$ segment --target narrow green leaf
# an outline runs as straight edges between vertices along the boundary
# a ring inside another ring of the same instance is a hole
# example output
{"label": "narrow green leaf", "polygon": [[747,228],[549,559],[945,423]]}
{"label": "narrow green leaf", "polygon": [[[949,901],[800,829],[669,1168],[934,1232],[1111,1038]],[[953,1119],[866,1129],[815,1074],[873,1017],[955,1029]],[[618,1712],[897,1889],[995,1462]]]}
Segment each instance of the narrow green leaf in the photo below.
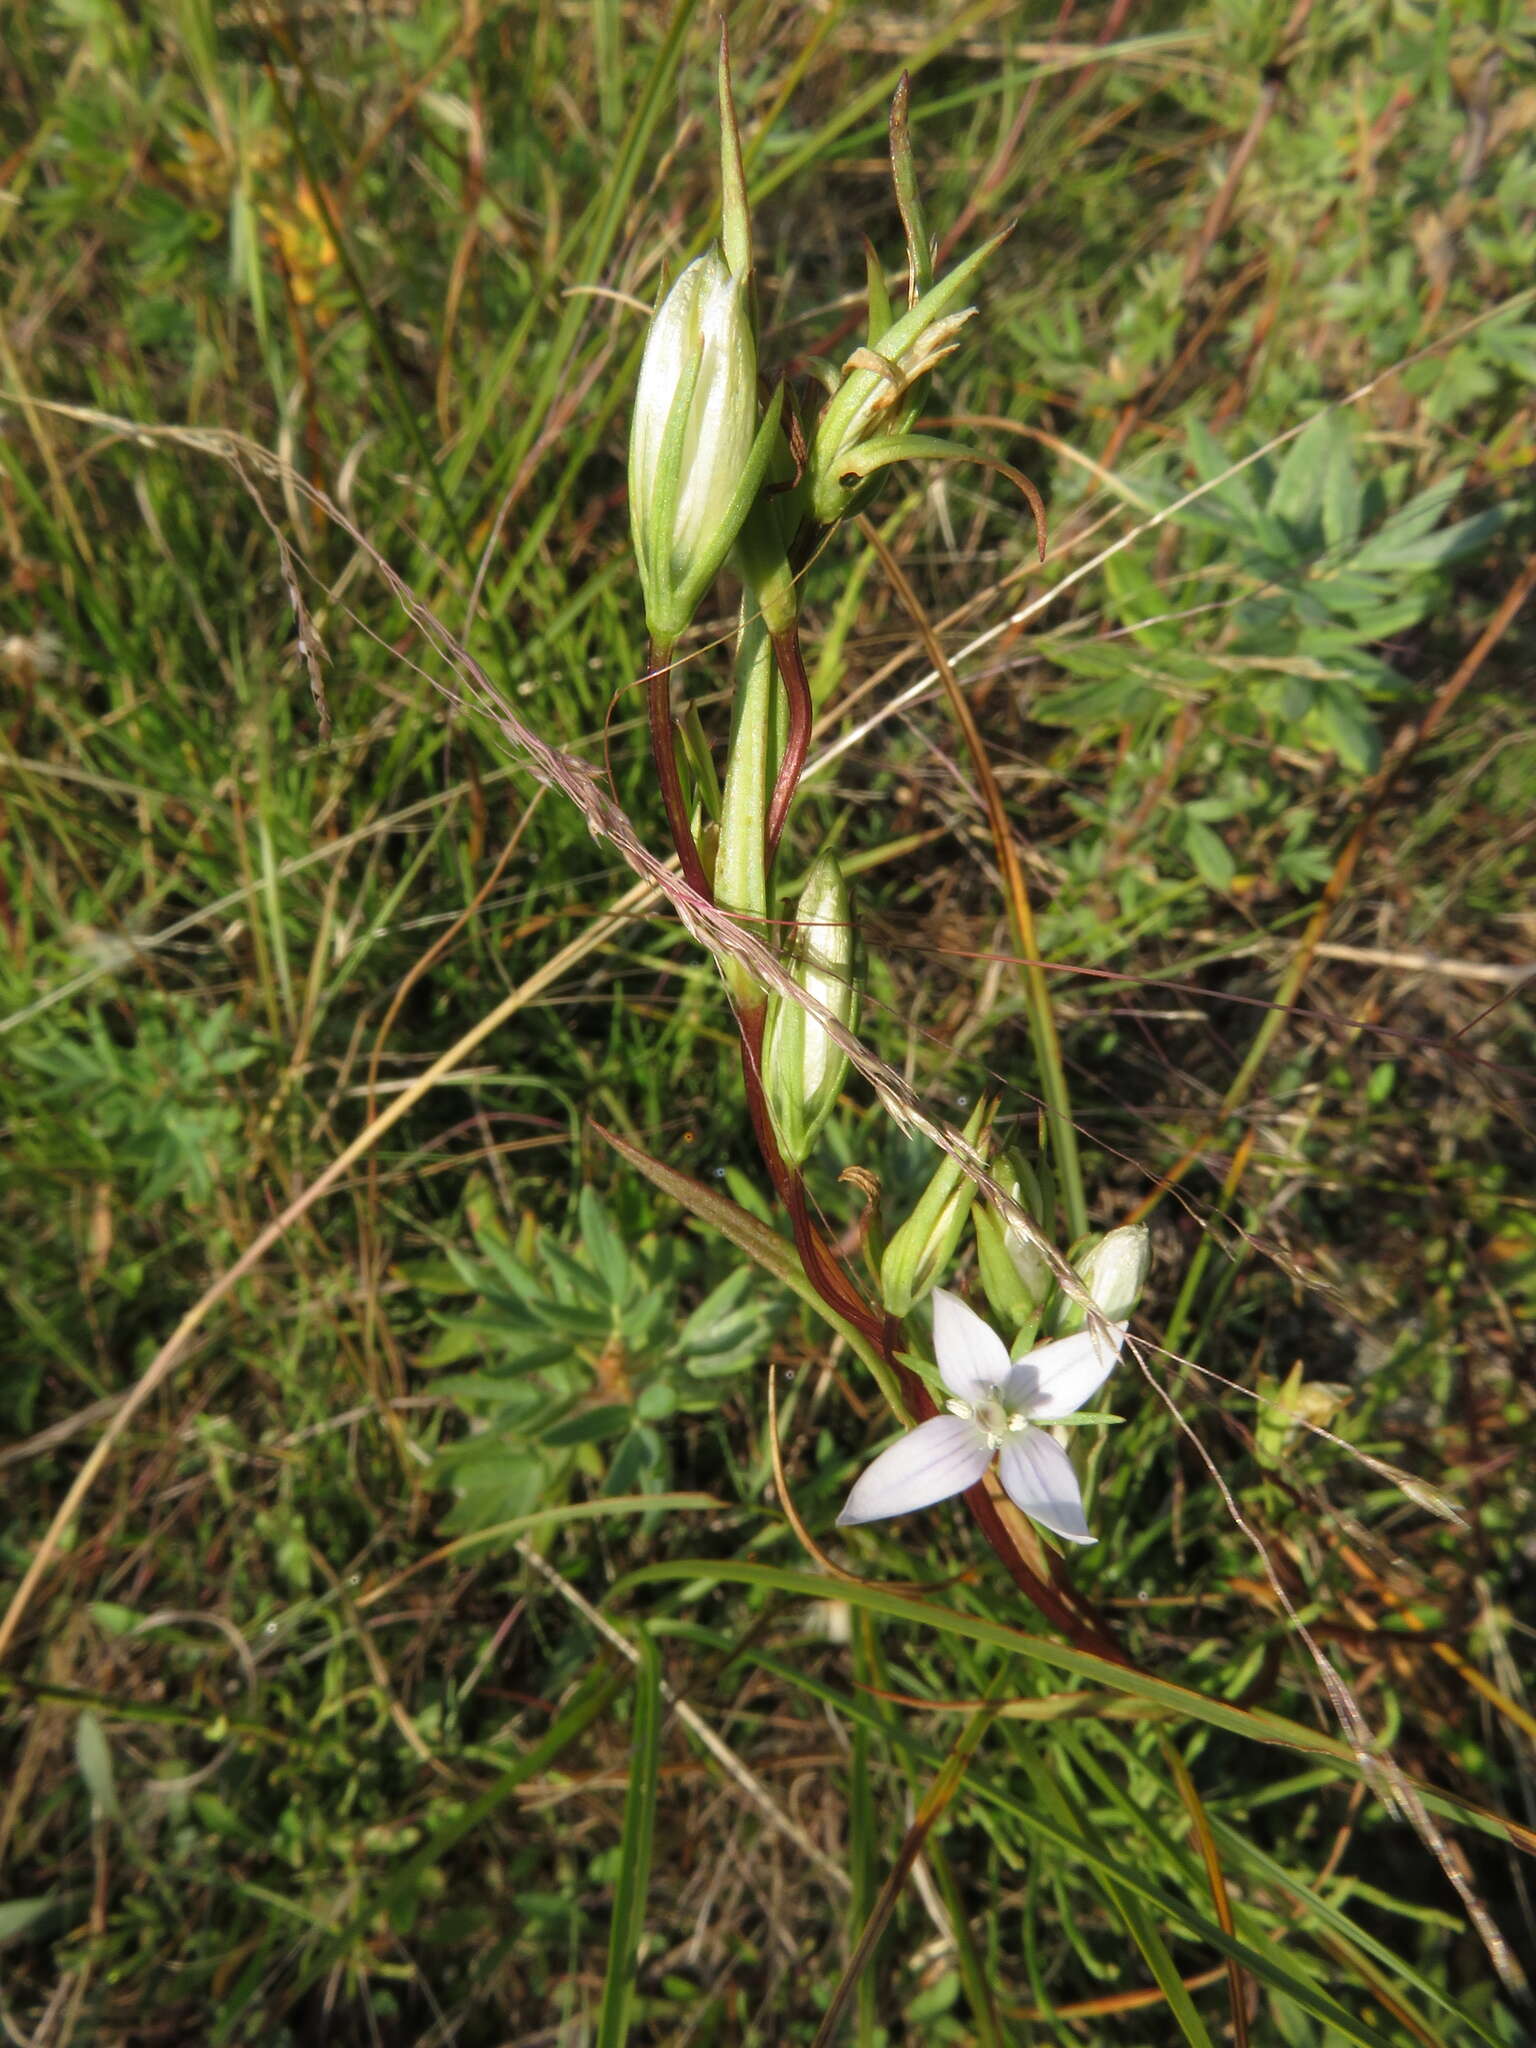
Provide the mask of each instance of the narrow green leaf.
{"label": "narrow green leaf", "polygon": [[875,348],[892,323],[892,310],[880,259],[871,241],[866,235],[864,244],[865,252],[868,313],[867,338],[870,347]]}
{"label": "narrow green leaf", "polygon": [[1400,1946],[1394,1949],[1342,1912],[1313,1887],[1289,1871],[1253,1841],[1250,1832],[1213,1818],[1213,1828],[1236,1869],[1247,1871],[1263,1888],[1284,1890],[1322,1926],[1397,1976],[1400,1986],[1407,1986],[1425,2005],[1444,2012],[1485,2042],[1494,2043],[1498,2037],[1415,1966]]}
{"label": "narrow green leaf", "polygon": [[1509,521],[1505,507],[1494,507],[1466,519],[1422,535],[1403,537],[1389,525],[1368,541],[1355,558],[1355,567],[1394,572],[1437,570],[1486,549]]}
{"label": "narrow green leaf", "polygon": [[934,278],[931,246],[916,176],[909,121],[910,84],[904,72],[892,101],[889,132],[892,175],[906,243],[909,272],[908,305],[914,305],[932,289]]}
{"label": "narrow green leaf", "polygon": [[1320,698],[1312,715],[1343,764],[1357,774],[1372,773],[1380,761],[1381,743],[1375,724],[1355,692],[1338,689],[1331,689]]}
{"label": "narrow green leaf", "polygon": [[1145,1901],[1110,1877],[1105,1866],[1111,1861],[1104,1843],[1086,1814],[1069,1795],[1059,1776],[1043,1766],[1035,1750],[1040,1737],[1033,1731],[1011,1730],[1015,1749],[1023,1760],[1037,1799],[1045,1811],[1050,1812],[1094,1854],[1097,1864],[1094,1873],[1102,1892],[1141,1951],[1189,2048],[1214,2048],[1210,2034],[1196,2010],[1154,1918]]}
{"label": "narrow green leaf", "polygon": [[[968,1797],[1000,1811],[1054,1851],[1064,1851],[1088,1872],[1145,1904],[1153,1926],[1176,1927],[1195,1942],[1203,1942],[1323,2022],[1326,2042],[1354,2042],[1357,2048],[1383,2048],[1379,2033],[1363,2024],[1302,1971],[1316,1963],[1301,1951],[1287,1959],[1277,1955],[1268,1925],[1250,1928],[1247,1937],[1228,1936],[1214,1920],[1188,1903],[1194,1887],[1181,1894],[1155,1879],[1155,1866],[1143,1855],[1112,1855],[1100,1841],[1083,1839],[1034,1796],[1019,1796],[1009,1772],[972,1772],[964,1786]],[[802,1667],[755,1649],[744,1653],[764,1669],[808,1692],[856,1724],[873,1725],[877,1705],[861,1694],[843,1694]],[[945,1752],[908,1732],[904,1723],[880,1724],[892,1746],[929,1765],[942,1761]],[[1069,1893],[1060,1887],[1056,1902],[1063,1915],[1069,1914]],[[1108,1980],[1108,1973],[1079,1950],[1086,1967]]]}
{"label": "narrow green leaf", "polygon": [[610,1917],[607,1969],[595,2048],[622,2048],[628,2037],[629,2015],[636,1981],[639,1947],[643,1934],[656,1816],[659,1740],[663,1707],[659,1658],[650,1636],[642,1628],[635,1639],[639,1653],[620,1863]]}
{"label": "narrow green leaf", "polygon": [[720,22],[717,80],[720,127],[722,241],[728,266],[737,278],[749,278],[753,266],[751,218],[739,127],[732,88],[728,31],[723,13]]}
{"label": "narrow green leaf", "polygon": [[1362,496],[1353,455],[1352,436],[1341,430],[1329,442],[1322,489],[1322,517],[1324,538],[1329,548],[1342,551],[1359,536],[1362,516]]}
{"label": "narrow green leaf", "polygon": [[604,1283],[611,1300],[617,1305],[625,1301],[631,1278],[628,1254],[602,1203],[590,1186],[583,1186],[579,1197],[578,1212],[583,1242]]}
{"label": "narrow green leaf", "polygon": [[637,1585],[681,1579],[755,1585],[807,1601],[836,1599],[914,1627],[989,1645],[1104,1686],[1110,1693],[1135,1698],[1184,1718],[1252,1740],[1332,1759],[1351,1780],[1371,1776],[1348,1742],[1265,1709],[1240,1707],[1176,1683],[986,1617],[957,1610],[932,1600],[861,1582],[839,1581],[792,1569],[724,1557],[665,1560],[637,1568],[620,1581],[612,1596]]}
{"label": "narrow green leaf", "polygon": [[597,1134],[651,1182],[746,1253],[772,1275],[803,1294],[809,1292],[792,1244],[718,1191],[662,1163],[607,1128],[594,1124]]}
{"label": "narrow green leaf", "polygon": [[[1379,2033],[1367,2028],[1327,1992],[1301,1973],[1312,1961],[1301,1952],[1286,1960],[1277,1955],[1268,1927],[1252,1929],[1247,1939],[1227,1935],[1209,1915],[1189,1905],[1188,1898],[1158,1883],[1145,1856],[1117,1858],[1096,1842],[1077,1836],[1034,1797],[1021,1797],[1012,1787],[1007,1772],[975,1772],[966,1779],[965,1796],[999,1810],[1054,1850],[1066,1852],[1095,1876],[1109,1879],[1120,1891],[1145,1902],[1156,1924],[1179,1928],[1187,1937],[1207,1944],[1324,2022],[1328,2044],[1351,2042],[1358,2048],[1384,2048]],[[822,1699],[855,1723],[871,1721],[872,1705],[865,1697],[844,1695],[799,1667],[755,1649],[745,1652],[757,1664]],[[913,1736],[899,1723],[886,1729],[892,1744],[927,1764],[941,1763],[945,1752]],[[1056,1902],[1064,1914],[1068,1909],[1068,1893],[1059,1889]]]}
{"label": "narrow green leaf", "polygon": [[541,1435],[540,1441],[551,1448],[565,1448],[603,1441],[626,1430],[632,1418],[632,1409],[625,1403],[613,1403],[585,1410],[555,1424]]}

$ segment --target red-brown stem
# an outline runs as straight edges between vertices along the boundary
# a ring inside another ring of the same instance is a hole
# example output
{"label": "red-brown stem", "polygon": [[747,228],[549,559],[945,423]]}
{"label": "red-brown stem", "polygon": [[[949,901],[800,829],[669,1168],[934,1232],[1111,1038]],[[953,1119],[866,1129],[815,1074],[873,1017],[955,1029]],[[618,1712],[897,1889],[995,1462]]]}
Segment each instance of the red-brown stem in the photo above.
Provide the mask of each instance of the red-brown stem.
{"label": "red-brown stem", "polygon": [[1111,1636],[1101,1620],[1075,1588],[1067,1596],[1058,1585],[1038,1578],[1020,1555],[997,1506],[982,1481],[977,1483],[964,1496],[979,1526],[1017,1586],[1039,1611],[1077,1647],[1126,1668],[1135,1668],[1133,1661]]}
{"label": "red-brown stem", "polygon": [[647,696],[651,743],[672,839],[685,881],[707,902],[713,902],[713,895],[694,839],[676,757],[670,694],[671,656],[653,647],[647,680]]}
{"label": "red-brown stem", "polygon": [[786,689],[788,708],[786,747],[770,801],[766,827],[766,854],[770,868],[807,757],[813,717],[811,693],[799,645],[798,628],[792,624],[785,632],[771,636],[775,659]]}
{"label": "red-brown stem", "polygon": [[[871,1307],[838,1264],[811,1217],[803,1177],[783,1160],[774,1135],[762,1080],[762,1053],[766,1013],[762,1004],[737,1010],[745,1088],[752,1128],[776,1192],[788,1211],[798,1252],[808,1279],[829,1307],[877,1349],[898,1378],[910,1410],[921,1420],[937,1414],[937,1407],[923,1382],[896,1359],[902,1335],[901,1320]],[[1040,1577],[1025,1560],[983,1482],[978,1482],[963,1495],[980,1529],[1015,1584],[1046,1621],[1078,1647],[1125,1666],[1129,1661],[1102,1621],[1076,1592]],[[767,862],[770,869],[808,751],[813,712],[810,691],[795,627],[772,638],[775,658],[786,688],[789,715],[786,747],[769,806],[765,836]]]}
{"label": "red-brown stem", "polygon": [[797,1247],[810,1279],[824,1299],[871,1344],[879,1344],[880,1319],[840,1267],[811,1217],[804,1179],[792,1168],[787,1189],[788,1206]]}
{"label": "red-brown stem", "polygon": [[754,1008],[739,1007],[736,1014],[741,1043],[741,1062],[748,1109],[755,1138],[779,1199],[787,1205],[789,1172],[779,1152],[767,1106],[762,1077],[762,1053],[766,1019],[765,1009],[760,1001]]}
{"label": "red-brown stem", "polygon": [[774,1135],[762,1078],[762,1052],[766,1015],[762,1004],[737,1010],[744,1083],[753,1131],[778,1196],[789,1214],[796,1247],[808,1279],[837,1315],[854,1326],[867,1341],[879,1345],[880,1320],[842,1270],[811,1218],[802,1175],[782,1158]]}

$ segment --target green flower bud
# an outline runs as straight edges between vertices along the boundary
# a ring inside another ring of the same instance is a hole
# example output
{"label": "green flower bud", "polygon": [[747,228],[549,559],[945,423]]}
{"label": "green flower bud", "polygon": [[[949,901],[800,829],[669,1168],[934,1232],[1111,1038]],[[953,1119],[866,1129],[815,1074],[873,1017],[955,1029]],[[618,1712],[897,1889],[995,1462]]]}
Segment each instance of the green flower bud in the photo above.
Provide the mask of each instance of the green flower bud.
{"label": "green flower bud", "polygon": [[644,592],[647,624],[653,639],[668,647],[683,632],[730,551],[756,494],[777,434],[778,396],[759,421],[756,361],[746,279],[734,274],[717,248],[684,269],[658,307],[645,345],[632,420],[629,457],[629,487],[632,534]]}
{"label": "green flower bud", "polygon": [[[765,832],[771,794],[784,749],[784,691],[774,666],[772,644],[749,587],[743,601],[738,637],[731,732],[720,820],[719,855],[713,882],[717,907],[754,922],[748,927],[762,933],[769,911]],[[744,964],[723,953],[718,962],[733,1000],[742,1007],[762,1001],[761,984]]]}
{"label": "green flower bud", "polygon": [[[888,1241],[881,1263],[881,1294],[887,1313],[903,1318],[914,1304],[926,1296],[945,1273],[959,1241],[974,1199],[975,1185],[958,1160],[945,1153],[912,1213]],[[995,1104],[982,1097],[965,1128],[964,1137],[976,1147],[994,1112]]]}
{"label": "green flower bud", "polygon": [[[1140,1298],[1150,1265],[1150,1235],[1144,1223],[1112,1229],[1074,1259],[1074,1269],[1098,1311],[1111,1323],[1128,1322]],[[1064,1336],[1083,1326],[1087,1314],[1080,1304],[1064,1299],[1056,1323],[1057,1333]]]}
{"label": "green flower bud", "polygon": [[1027,1279],[1011,1255],[1008,1239],[1011,1234],[990,1208],[980,1207],[973,1212],[980,1278],[988,1300],[998,1320],[1015,1333],[1033,1319],[1038,1319],[1042,1302],[1033,1285],[1033,1273]]}
{"label": "green flower bud", "polygon": [[[910,436],[910,429],[921,408],[930,372],[957,347],[956,337],[976,308],[957,305],[983,264],[1004,237],[995,237],[927,291],[868,346],[856,350],[846,363],[843,378],[819,419],[808,457],[806,472],[810,509],[815,520],[827,525],[862,508],[872,492],[871,476],[879,468],[910,453],[932,453],[938,444]],[[872,302],[871,327],[876,325],[877,309]]]}
{"label": "green flower bud", "polygon": [[[999,1320],[1011,1326],[1016,1341],[1027,1333],[1033,1336],[1054,1287],[1052,1269],[1044,1253],[1002,1212],[988,1201],[975,1211],[974,1220],[980,1275],[985,1292]],[[1035,1172],[1011,1154],[1003,1152],[993,1166],[993,1175],[1001,1187],[1045,1232],[1051,1228],[1051,1204]]]}
{"label": "green flower bud", "polygon": [[[790,1165],[802,1165],[839,1095],[848,1062],[823,1025],[791,997],[772,997],[764,1038],[763,1069],[768,1106],[781,1151]],[[796,933],[788,965],[797,983],[850,1031],[855,1028],[859,998],[854,965],[855,941],[847,887],[835,855],[824,851],[812,866],[796,909]]]}

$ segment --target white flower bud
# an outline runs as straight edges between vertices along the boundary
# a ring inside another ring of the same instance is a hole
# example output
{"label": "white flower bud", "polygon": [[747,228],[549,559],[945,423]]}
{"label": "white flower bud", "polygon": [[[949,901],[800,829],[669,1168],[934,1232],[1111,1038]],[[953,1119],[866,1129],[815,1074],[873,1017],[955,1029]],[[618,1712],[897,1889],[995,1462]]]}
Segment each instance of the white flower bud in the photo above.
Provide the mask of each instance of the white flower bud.
{"label": "white flower bud", "polygon": [[648,626],[654,637],[669,642],[682,632],[732,547],[761,477],[755,349],[745,281],[734,275],[716,248],[681,272],[654,315],[643,356],[631,427],[629,485],[632,532],[644,587]]}
{"label": "white flower bud", "polygon": [[1095,1305],[1110,1323],[1127,1322],[1141,1297],[1150,1262],[1150,1236],[1144,1223],[1113,1229],[1091,1249],[1078,1267],[1079,1276]]}

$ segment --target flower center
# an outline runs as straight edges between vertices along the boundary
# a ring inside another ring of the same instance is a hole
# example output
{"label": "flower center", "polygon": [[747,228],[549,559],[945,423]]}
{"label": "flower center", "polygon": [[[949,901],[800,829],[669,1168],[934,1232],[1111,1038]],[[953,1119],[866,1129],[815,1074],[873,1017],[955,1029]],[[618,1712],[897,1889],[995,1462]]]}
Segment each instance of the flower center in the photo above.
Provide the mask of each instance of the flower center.
{"label": "flower center", "polygon": [[961,1419],[974,1422],[984,1435],[990,1448],[995,1451],[1000,1448],[1005,1436],[1029,1427],[1029,1419],[1026,1414],[1008,1409],[1000,1398],[989,1394],[974,1404],[954,1397],[946,1402],[948,1410]]}
{"label": "flower center", "polygon": [[1001,1401],[994,1397],[988,1397],[976,1404],[975,1419],[978,1425],[985,1433],[990,1447],[995,1450],[999,1448],[1008,1426],[1008,1414]]}

